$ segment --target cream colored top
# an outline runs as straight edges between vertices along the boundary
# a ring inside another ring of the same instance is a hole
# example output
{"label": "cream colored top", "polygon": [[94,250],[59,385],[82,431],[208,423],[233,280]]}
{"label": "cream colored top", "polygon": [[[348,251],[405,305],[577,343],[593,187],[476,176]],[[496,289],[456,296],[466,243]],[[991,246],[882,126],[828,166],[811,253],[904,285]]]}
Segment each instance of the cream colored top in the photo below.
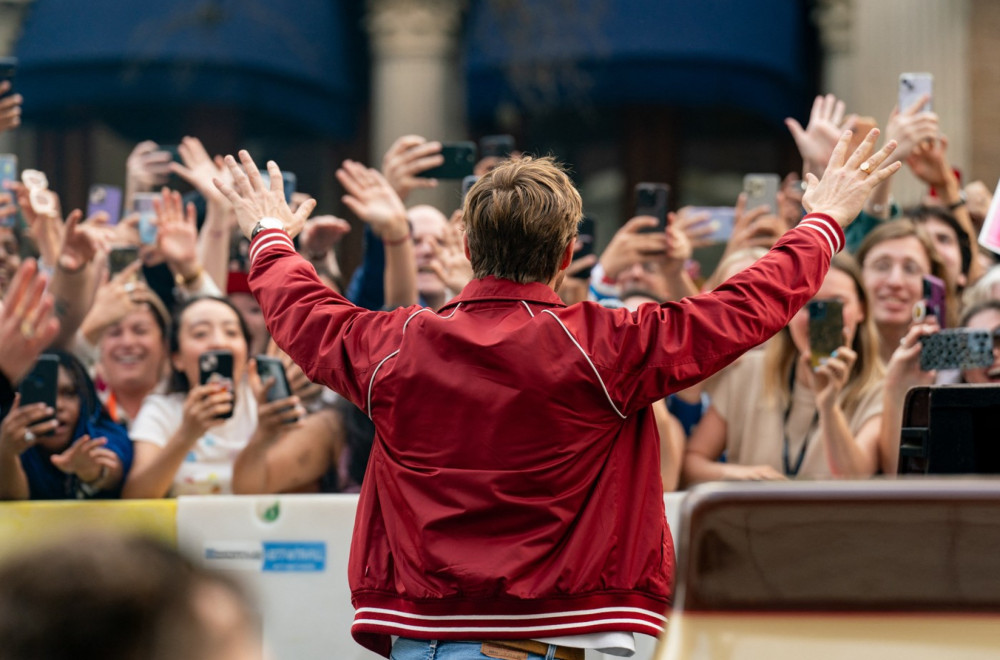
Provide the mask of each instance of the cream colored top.
{"label": "cream colored top", "polygon": [[[764,351],[753,351],[744,355],[738,362],[730,367],[719,381],[712,398],[712,405],[727,424],[726,451],[726,462],[742,465],[769,465],[783,474],[783,432],[785,409],[780,403],[769,404],[763,395]],[[814,392],[798,382],[794,387],[787,429],[789,444],[789,463],[794,466],[804,442],[808,443],[797,478],[820,479],[833,477],[820,431]],[[853,415],[846,415],[849,429],[855,436],[869,419],[882,413],[882,387],[871,387],[861,400]]]}

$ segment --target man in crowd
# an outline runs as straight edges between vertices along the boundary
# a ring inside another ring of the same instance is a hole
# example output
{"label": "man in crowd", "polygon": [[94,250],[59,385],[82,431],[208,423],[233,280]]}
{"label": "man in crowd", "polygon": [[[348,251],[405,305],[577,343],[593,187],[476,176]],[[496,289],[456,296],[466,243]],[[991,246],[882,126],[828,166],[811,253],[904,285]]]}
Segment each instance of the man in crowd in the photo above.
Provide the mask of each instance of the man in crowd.
{"label": "man in crowd", "polygon": [[[352,634],[364,647],[405,660],[451,645],[454,658],[511,657],[583,658],[585,647],[629,655],[634,649],[633,633],[659,634],[671,597],[674,549],[664,516],[655,420],[649,404],[707,377],[780,330],[821,285],[834,253],[844,246],[843,228],[856,216],[872,188],[897,170],[898,164],[878,169],[896,143],[873,154],[877,131],[872,131],[857,150],[848,154],[849,132],[841,139],[821,180],[810,174],[803,203],[811,212],[758,262],[710,293],[632,312],[585,303],[566,307],[554,293],[572,259],[582,203],[566,173],[549,159],[516,158],[501,164],[474,184],[464,202],[465,242],[476,278],[441,310],[413,307],[378,313],[356,307],[324,286],[291,244],[315,204],[305,204],[293,215],[282,198],[279,167],[268,162],[269,185],[246,152],[239,153],[245,173],[231,156],[226,159],[234,184],[216,183],[235,207],[241,231],[250,238],[250,284],[276,341],[314,381],[326,384],[360,407],[374,421],[376,436],[359,503],[348,571],[356,613]],[[376,229],[388,245],[405,240],[410,232],[404,213],[387,214]],[[369,169],[366,185],[382,186],[381,174]]]}

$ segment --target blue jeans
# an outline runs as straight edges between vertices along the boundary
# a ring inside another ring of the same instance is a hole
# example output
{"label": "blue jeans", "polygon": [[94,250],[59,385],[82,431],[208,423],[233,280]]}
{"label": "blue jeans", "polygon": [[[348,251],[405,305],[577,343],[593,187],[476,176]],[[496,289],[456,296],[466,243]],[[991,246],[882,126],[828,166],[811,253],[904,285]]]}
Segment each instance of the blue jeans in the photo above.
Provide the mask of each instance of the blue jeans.
{"label": "blue jeans", "polygon": [[[482,641],[418,640],[400,637],[395,643],[392,648],[390,660],[496,660],[481,653]],[[528,660],[552,660],[556,649],[555,645],[549,645],[549,650],[547,655],[528,654]]]}

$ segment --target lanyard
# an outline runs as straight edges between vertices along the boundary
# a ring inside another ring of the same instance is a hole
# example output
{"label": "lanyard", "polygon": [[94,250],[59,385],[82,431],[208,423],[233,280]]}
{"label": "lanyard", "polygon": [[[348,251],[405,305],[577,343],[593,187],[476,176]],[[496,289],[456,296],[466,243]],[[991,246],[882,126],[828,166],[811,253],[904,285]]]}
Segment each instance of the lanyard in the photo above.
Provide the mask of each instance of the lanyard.
{"label": "lanyard", "polygon": [[787,427],[793,403],[793,396],[796,372],[796,365],[793,363],[791,370],[789,382],[789,402],[784,414],[784,422],[782,427],[783,437],[783,465],[785,475],[789,477],[796,477],[800,470],[811,439],[810,433],[818,420],[818,408],[814,414],[813,420],[807,430],[800,449],[794,467],[790,462],[790,443],[787,431]]}

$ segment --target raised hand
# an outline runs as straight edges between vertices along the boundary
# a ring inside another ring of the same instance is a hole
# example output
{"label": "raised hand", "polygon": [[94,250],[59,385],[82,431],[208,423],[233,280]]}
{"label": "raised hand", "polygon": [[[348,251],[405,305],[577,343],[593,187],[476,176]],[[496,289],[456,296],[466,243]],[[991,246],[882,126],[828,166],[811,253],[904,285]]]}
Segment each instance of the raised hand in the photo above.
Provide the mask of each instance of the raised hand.
{"label": "raised hand", "polygon": [[213,184],[213,180],[217,179],[231,185],[233,180],[221,157],[212,158],[199,139],[195,137],[185,136],[178,145],[178,152],[184,164],[174,162],[170,162],[170,170],[182,178],[198,191],[208,202],[223,205],[228,205],[226,198]]}
{"label": "raised hand", "polygon": [[821,180],[810,172],[806,174],[807,186],[802,202],[806,210],[826,213],[843,227],[849,225],[859,213],[865,201],[875,186],[887,179],[899,169],[901,165],[898,161],[884,167],[879,167],[896,148],[896,142],[890,141],[879,151],[872,153],[879,134],[878,129],[872,129],[854,152],[848,154],[848,145],[851,139],[851,132],[847,131],[840,137]]}
{"label": "raised hand", "polygon": [[39,273],[36,261],[28,258],[19,267],[9,287],[0,311],[0,369],[11,383],[17,383],[28,373],[42,351],[52,342],[59,330],[59,321],[53,317],[53,297],[45,291],[49,278]]}
{"label": "raised hand", "polygon": [[347,193],[341,200],[360,218],[369,225],[376,234],[385,241],[394,242],[404,238],[410,234],[405,207],[400,197],[386,179],[378,171],[351,160],[345,160],[335,175]]}
{"label": "raised hand", "polygon": [[[464,251],[464,244],[460,227],[462,222],[462,209],[455,211],[445,228],[442,241],[433,243],[433,256],[428,266],[440,281],[450,290],[456,292],[460,291],[475,277],[472,266]],[[596,259],[591,259],[587,265],[578,265],[577,270],[581,270],[596,263]],[[571,271],[566,275],[573,275]]]}
{"label": "raised hand", "polygon": [[80,330],[89,342],[96,345],[105,330],[139,308],[141,302],[150,300],[156,294],[143,282],[136,278],[142,261],[136,260],[113,277],[101,283],[97,288],[92,306],[80,326]]}
{"label": "raised hand", "polygon": [[10,185],[15,194],[23,216],[29,228],[29,232],[39,251],[42,261],[50,266],[56,263],[63,240],[63,223],[58,196],[46,187],[32,190],[22,183],[16,182]]}
{"label": "raised hand", "polygon": [[[102,218],[106,220],[106,214],[101,212],[81,223],[82,212],[78,209],[71,212],[67,219],[63,232],[63,238],[58,260],[59,266],[67,271],[74,272],[91,263],[98,253],[107,253],[114,231],[106,227],[99,226]],[[97,220],[97,224],[90,224],[93,219]]]}
{"label": "raised hand", "polygon": [[167,151],[161,150],[155,141],[147,140],[136,145],[128,157],[126,163],[126,169],[127,187],[132,191],[149,191],[166,183],[171,170],[172,155]]}
{"label": "raised hand", "polygon": [[443,158],[440,153],[442,145],[436,141],[428,141],[423,137],[415,135],[406,135],[397,139],[383,157],[382,173],[400,198],[405,200],[409,193],[416,188],[431,188],[437,185],[437,179],[416,176],[417,174],[442,164]]}
{"label": "raised hand", "polygon": [[897,149],[884,165],[899,160],[906,160],[920,144],[936,140],[939,134],[939,122],[938,117],[935,113],[921,111],[922,106],[931,99],[927,94],[919,98],[911,107],[901,110],[895,107],[886,126],[886,138],[897,142]]}
{"label": "raised hand", "polygon": [[180,193],[163,187],[160,198],[154,198],[153,205],[156,214],[157,232],[156,244],[157,248],[173,270],[186,278],[196,273],[200,268],[197,252],[198,232],[195,205],[189,202],[185,209]]}
{"label": "raised hand", "polygon": [[312,258],[319,258],[327,254],[351,228],[347,221],[332,215],[315,216],[307,221],[299,237],[299,246],[301,252]]}
{"label": "raised hand", "polygon": [[947,156],[948,138],[942,134],[939,139],[931,139],[917,144],[906,159],[907,164],[915,176],[936,190],[942,190],[955,175],[951,168],[950,162]]}
{"label": "raised hand", "polygon": [[[0,133],[14,128],[20,125],[21,117],[21,106],[23,102],[23,97],[19,94],[14,94],[0,99]],[[0,98],[11,89],[11,81],[5,80],[0,83]]]}
{"label": "raised hand", "polygon": [[787,118],[785,122],[793,137],[804,163],[804,171],[814,173],[821,176],[825,167],[828,162],[849,117],[845,119],[845,103],[831,94],[816,96],[810,114],[809,121],[805,129],[793,118]]}
{"label": "raised hand", "polygon": [[305,416],[306,412],[298,396],[294,395],[273,401],[268,402],[268,391],[274,383],[274,377],[263,380],[258,376],[256,359],[251,359],[248,372],[248,382],[257,402],[258,408],[258,419],[255,434],[266,440],[276,439],[286,431],[297,426],[299,421]]}
{"label": "raised hand", "polygon": [[266,184],[256,165],[246,150],[240,150],[239,155],[243,170],[232,156],[226,156],[224,162],[234,182],[230,185],[217,178],[213,179],[214,185],[223,193],[233,206],[241,232],[248,238],[259,220],[265,217],[272,217],[281,221],[286,232],[293,238],[301,231],[310,213],[315,209],[316,203],[313,199],[305,200],[293,214],[286,201],[284,194],[284,186],[280,170],[274,160],[267,163],[269,179]]}

